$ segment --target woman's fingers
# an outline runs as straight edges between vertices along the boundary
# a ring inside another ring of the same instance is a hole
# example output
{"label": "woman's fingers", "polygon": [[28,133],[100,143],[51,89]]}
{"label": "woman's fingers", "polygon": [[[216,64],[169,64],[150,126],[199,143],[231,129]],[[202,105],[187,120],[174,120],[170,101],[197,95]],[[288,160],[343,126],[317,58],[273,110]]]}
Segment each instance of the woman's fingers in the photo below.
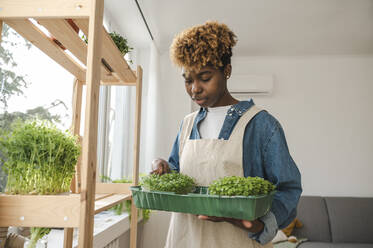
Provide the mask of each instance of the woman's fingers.
{"label": "woman's fingers", "polygon": [[198,215],[198,217],[197,215],[198,219],[203,220],[207,220],[210,218],[208,216],[202,215]]}
{"label": "woman's fingers", "polygon": [[161,161],[159,165],[159,171],[160,175],[163,175],[165,172],[165,166],[163,161]]}
{"label": "woman's fingers", "polygon": [[159,163],[163,160],[159,158],[155,159],[152,161],[152,171],[156,171],[158,168]]}
{"label": "woman's fingers", "polygon": [[243,220],[242,219],[242,223],[244,227],[248,229],[252,228],[253,225],[251,221]]}
{"label": "woman's fingers", "polygon": [[170,171],[170,169],[168,163],[165,161],[163,164],[164,173],[169,173]]}
{"label": "woman's fingers", "polygon": [[198,219],[203,220],[207,220],[215,222],[218,222],[227,221],[227,218],[222,217],[208,216],[202,215],[198,215]]}
{"label": "woman's fingers", "polygon": [[161,175],[169,172],[170,170],[168,163],[165,160],[161,159],[156,159],[152,161],[152,169],[151,174],[156,174]]}
{"label": "woman's fingers", "polygon": [[202,220],[206,220],[214,222],[220,222],[225,221],[235,225],[239,227],[256,233],[257,232],[261,231],[263,228],[263,224],[259,221],[255,220],[255,221],[242,220],[231,218],[221,217],[209,216],[201,215],[197,215],[198,219]]}

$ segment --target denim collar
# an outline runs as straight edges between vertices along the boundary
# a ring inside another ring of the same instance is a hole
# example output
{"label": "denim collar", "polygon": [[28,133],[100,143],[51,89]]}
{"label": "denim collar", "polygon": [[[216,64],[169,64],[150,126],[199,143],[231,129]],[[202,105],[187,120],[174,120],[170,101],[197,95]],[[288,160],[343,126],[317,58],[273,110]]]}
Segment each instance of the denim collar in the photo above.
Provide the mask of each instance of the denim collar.
{"label": "denim collar", "polygon": [[[234,111],[237,115],[242,116],[252,105],[253,107],[254,103],[252,99],[251,99],[247,101],[241,101],[234,105],[230,108],[228,110],[227,115],[232,114]],[[204,119],[206,115],[207,109],[203,107],[201,107],[198,114],[200,118],[198,118],[199,120],[200,121]]]}
{"label": "denim collar", "polygon": [[248,100],[250,101],[241,101],[238,103],[234,105],[229,109],[227,113],[228,115],[234,112],[236,112],[237,115],[242,116],[250,107],[254,105],[254,103],[252,99]]}

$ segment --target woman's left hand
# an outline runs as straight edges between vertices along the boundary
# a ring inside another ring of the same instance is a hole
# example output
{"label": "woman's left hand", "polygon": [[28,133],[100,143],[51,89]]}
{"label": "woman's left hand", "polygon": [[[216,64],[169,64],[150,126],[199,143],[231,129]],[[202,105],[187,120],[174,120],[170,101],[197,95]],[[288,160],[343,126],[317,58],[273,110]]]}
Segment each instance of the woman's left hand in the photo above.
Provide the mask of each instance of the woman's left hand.
{"label": "woman's left hand", "polygon": [[198,219],[202,220],[206,220],[216,222],[224,222],[222,221],[228,222],[241,228],[253,233],[258,233],[262,231],[264,227],[264,226],[263,222],[258,219],[252,221],[235,219],[233,218],[219,217],[200,215],[198,215]]}

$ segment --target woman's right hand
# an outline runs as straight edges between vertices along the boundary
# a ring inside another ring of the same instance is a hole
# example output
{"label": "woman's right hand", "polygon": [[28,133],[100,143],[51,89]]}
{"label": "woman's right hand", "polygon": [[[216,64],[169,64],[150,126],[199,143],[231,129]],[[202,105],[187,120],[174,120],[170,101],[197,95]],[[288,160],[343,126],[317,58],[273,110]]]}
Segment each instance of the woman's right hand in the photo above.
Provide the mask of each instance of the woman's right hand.
{"label": "woman's right hand", "polygon": [[159,158],[152,160],[152,169],[151,174],[156,174],[160,175],[171,172],[170,171],[170,168],[168,164],[168,162],[163,159]]}

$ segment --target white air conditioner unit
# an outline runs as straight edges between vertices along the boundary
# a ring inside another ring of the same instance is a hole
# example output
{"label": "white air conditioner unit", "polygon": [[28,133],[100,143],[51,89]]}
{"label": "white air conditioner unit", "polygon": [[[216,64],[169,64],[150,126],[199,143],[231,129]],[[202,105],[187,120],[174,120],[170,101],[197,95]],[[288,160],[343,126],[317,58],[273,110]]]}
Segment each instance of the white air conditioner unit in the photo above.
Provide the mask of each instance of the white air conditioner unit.
{"label": "white air conditioner unit", "polygon": [[232,75],[232,77],[228,80],[227,85],[229,90],[231,94],[254,95],[271,95],[273,91],[274,83],[274,77],[271,75]]}

